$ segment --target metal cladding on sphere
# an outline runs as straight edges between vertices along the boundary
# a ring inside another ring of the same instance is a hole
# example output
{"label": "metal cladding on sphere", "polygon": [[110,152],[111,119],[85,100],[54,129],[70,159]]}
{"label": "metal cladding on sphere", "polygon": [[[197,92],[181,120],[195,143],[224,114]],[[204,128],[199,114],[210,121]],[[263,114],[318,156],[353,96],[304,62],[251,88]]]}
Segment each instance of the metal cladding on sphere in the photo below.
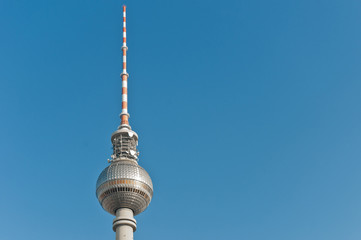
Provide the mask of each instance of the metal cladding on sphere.
{"label": "metal cladding on sphere", "polygon": [[100,175],[97,182],[97,189],[96,194],[99,201],[103,208],[108,212],[115,215],[117,209],[124,208],[132,209],[135,215],[136,215],[144,211],[148,206],[153,195],[153,187],[151,179],[147,172],[134,161],[128,161],[122,160],[111,163],[107,168],[106,167]]}
{"label": "metal cladding on sphere", "polygon": [[130,208],[134,213],[136,215],[144,211],[148,207],[153,195],[153,185],[150,176],[143,168],[138,165],[138,161],[139,151],[137,150],[138,140],[138,135],[130,129],[121,125],[112,135],[111,139],[113,146],[113,153],[111,156],[110,165],[102,171],[97,181],[96,190],[96,195],[103,208],[108,212],[115,215],[117,210],[123,208]]}

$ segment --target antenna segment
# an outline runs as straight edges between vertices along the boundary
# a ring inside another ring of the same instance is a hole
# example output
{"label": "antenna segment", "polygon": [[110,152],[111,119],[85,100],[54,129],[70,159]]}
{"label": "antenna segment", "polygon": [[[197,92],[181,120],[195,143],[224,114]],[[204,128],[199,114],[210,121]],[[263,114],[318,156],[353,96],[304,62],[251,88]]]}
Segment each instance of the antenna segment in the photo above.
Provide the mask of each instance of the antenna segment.
{"label": "antenna segment", "polygon": [[128,48],[126,44],[126,6],[123,6],[123,44],[122,48],[123,56],[123,71],[120,76],[121,76],[122,82],[122,111],[120,115],[121,119],[121,124],[120,128],[121,128],[125,127],[130,129],[129,122],[128,104],[127,87],[128,80],[129,74],[127,73],[126,66],[126,55]]}

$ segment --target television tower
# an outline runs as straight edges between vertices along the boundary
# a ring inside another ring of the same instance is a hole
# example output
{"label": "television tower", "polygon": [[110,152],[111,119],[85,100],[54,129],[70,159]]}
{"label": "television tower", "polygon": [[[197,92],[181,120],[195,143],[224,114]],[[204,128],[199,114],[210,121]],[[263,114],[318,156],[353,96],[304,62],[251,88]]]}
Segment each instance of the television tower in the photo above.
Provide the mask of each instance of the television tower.
{"label": "television tower", "polygon": [[129,124],[127,89],[129,76],[126,69],[126,55],[128,48],[126,44],[126,7],[123,5],[123,44],[122,48],[123,56],[123,70],[121,74],[122,84],[122,111],[120,115],[121,123],[117,130],[112,134],[111,139],[113,147],[113,153],[109,161],[110,165],[103,170],[98,178],[96,186],[96,196],[103,209],[111,214],[116,216],[113,222],[113,229],[116,233],[116,240],[133,240],[133,233],[136,229],[136,221],[133,217],[142,212],[148,207],[153,195],[153,187],[151,179],[148,173],[143,168],[138,165],[138,160],[139,152],[136,148],[138,144],[138,136],[131,128]]}

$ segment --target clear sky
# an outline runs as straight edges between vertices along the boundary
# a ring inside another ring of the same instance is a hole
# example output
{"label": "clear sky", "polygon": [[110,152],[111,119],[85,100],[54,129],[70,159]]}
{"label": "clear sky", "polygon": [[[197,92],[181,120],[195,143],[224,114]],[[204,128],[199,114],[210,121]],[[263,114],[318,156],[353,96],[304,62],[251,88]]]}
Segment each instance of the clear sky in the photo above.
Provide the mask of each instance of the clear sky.
{"label": "clear sky", "polygon": [[118,127],[121,104],[121,6],[127,3],[129,93],[130,125],[139,135],[140,164],[150,173],[154,184],[154,197],[148,209],[136,218],[139,224],[134,239],[175,240],[223,239],[270,240],[361,240],[361,2],[354,0],[225,0],[221,1],[207,0],[130,0],[126,1],[104,0],[0,0],[0,188],[0,240],[24,239],[31,240],[114,239],[111,216],[101,208],[95,196],[95,183],[111,154],[110,134]]}

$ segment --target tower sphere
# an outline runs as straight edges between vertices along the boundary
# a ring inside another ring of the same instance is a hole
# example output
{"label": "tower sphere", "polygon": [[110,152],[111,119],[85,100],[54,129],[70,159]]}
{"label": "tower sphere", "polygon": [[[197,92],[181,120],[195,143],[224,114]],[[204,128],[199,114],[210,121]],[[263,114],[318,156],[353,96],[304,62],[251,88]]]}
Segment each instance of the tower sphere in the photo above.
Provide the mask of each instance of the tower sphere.
{"label": "tower sphere", "polygon": [[97,181],[96,188],[96,194],[99,202],[104,209],[111,214],[115,215],[117,209],[124,208],[130,208],[134,213],[136,215],[144,211],[148,206],[151,200],[153,193],[153,185],[149,174],[133,160],[120,160],[112,163],[102,171]]}

